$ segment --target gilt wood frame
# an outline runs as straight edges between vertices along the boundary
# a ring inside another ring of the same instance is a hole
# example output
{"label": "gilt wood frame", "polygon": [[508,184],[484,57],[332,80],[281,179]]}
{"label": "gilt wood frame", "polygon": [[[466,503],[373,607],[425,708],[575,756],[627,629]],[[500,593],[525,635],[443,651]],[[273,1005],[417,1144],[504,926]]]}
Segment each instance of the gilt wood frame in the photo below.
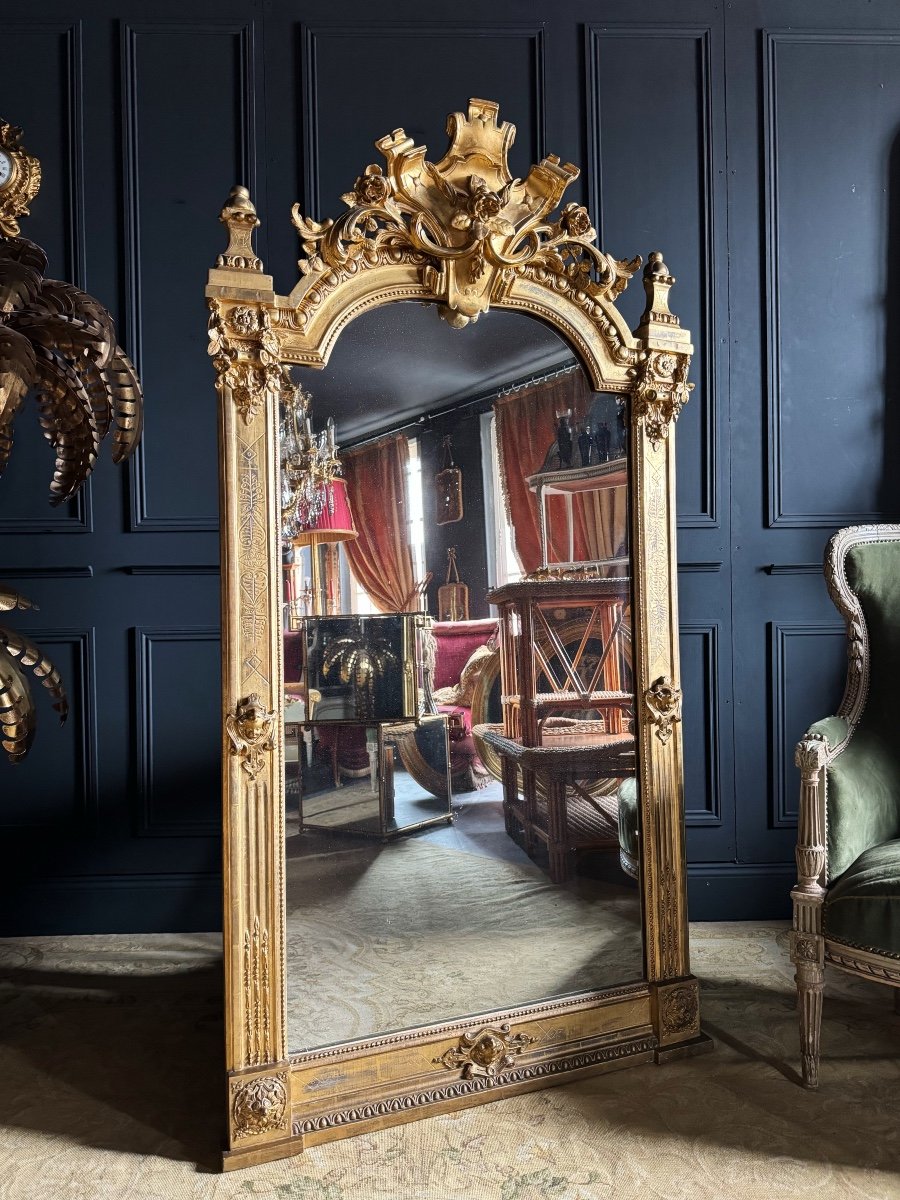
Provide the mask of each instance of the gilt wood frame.
{"label": "gilt wood frame", "polygon": [[[293,212],[302,243],[301,277],[289,296],[278,296],[252,246],[257,214],[246,189],[235,187],[221,215],[231,240],[209,275],[210,345],[220,402],[223,687],[222,691],[226,1012],[228,1091],[228,1169],[295,1153],[303,1146],[473,1104],[585,1074],[701,1049],[698,988],[688,961],[675,546],[674,423],[689,394],[690,337],[667,307],[672,278],[659,252],[652,254],[643,275],[647,306],[636,331],[630,331],[614,302],[642,261],[620,262],[599,250],[587,210],[572,202],[552,216],[578,168],[548,156],[522,180],[512,179],[506,159],[516,131],[492,102],[476,100],[448,119],[449,151],[433,166],[400,128],[377,142],[387,167],[368,166],[344,198],[346,213],[322,224]],[[575,351],[595,388],[630,395],[634,478],[631,540],[635,581],[634,671],[638,721],[645,976],[636,983],[291,1056],[286,1042],[283,845],[284,784],[279,483],[277,443],[279,397],[292,383],[290,365],[324,366],[341,329],[368,308],[400,300],[430,301],[453,327],[461,327],[491,307],[531,314],[553,327]]]}

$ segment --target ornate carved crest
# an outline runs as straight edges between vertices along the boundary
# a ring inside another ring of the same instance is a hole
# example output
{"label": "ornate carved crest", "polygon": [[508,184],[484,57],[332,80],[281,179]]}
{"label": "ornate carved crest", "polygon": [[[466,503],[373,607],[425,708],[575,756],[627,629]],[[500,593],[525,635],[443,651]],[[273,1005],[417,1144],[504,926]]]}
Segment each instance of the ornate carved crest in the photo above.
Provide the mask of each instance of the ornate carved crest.
{"label": "ornate carved crest", "polygon": [[287,1129],[288,1119],[288,1109],[287,1072],[280,1072],[275,1075],[257,1077],[245,1083],[233,1082],[231,1111],[234,1140],[268,1133],[280,1129]]}
{"label": "ornate carved crest", "polygon": [[9,175],[6,181],[0,188],[0,234],[10,237],[19,237],[20,229],[18,218],[29,214],[29,205],[39,191],[41,180],[41,169],[39,161],[26,153],[21,144],[22,129],[0,119],[0,150],[9,161]]}
{"label": "ornate carved crest", "polygon": [[320,223],[303,216],[295,205],[292,216],[302,240],[301,272],[315,281],[298,308],[297,319],[302,326],[310,308],[349,275],[391,261],[417,263],[424,283],[441,305],[441,314],[456,328],[476,320],[510,281],[512,272],[544,272],[577,288],[587,301],[618,296],[642,260],[617,261],[594,246],[596,235],[587,210],[572,202],[553,220],[549,219],[570,183],[580,175],[577,168],[550,155],[532,168],[524,180],[512,178],[507,159],[516,131],[510,122],[497,123],[498,104],[483,100],[470,100],[468,114],[453,113],[447,123],[452,145],[437,165],[425,160],[426,148],[416,146],[401,128],[375,143],[386,159],[386,170],[370,164],[343,199],[350,210],[340,218]]}
{"label": "ornate carved crest", "polygon": [[462,1068],[462,1078],[469,1079],[481,1076],[494,1078],[498,1073],[513,1067],[516,1057],[536,1039],[524,1034],[510,1035],[510,1025],[506,1022],[498,1027],[486,1027],[463,1034],[458,1045],[449,1049],[442,1055],[431,1060],[436,1064],[440,1063],[448,1069]]}
{"label": "ornate carved crest", "polygon": [[242,758],[242,768],[254,779],[264,767],[263,753],[273,749],[273,735],[278,714],[263,707],[259,694],[253,693],[238,704],[234,713],[229,713],[225,719],[225,729],[232,743],[232,753]]}
{"label": "ornate carved crest", "polygon": [[672,735],[674,723],[681,721],[682,699],[682,690],[667,676],[663,676],[655,681],[645,693],[645,702],[655,726],[655,733],[662,744],[666,744]]}

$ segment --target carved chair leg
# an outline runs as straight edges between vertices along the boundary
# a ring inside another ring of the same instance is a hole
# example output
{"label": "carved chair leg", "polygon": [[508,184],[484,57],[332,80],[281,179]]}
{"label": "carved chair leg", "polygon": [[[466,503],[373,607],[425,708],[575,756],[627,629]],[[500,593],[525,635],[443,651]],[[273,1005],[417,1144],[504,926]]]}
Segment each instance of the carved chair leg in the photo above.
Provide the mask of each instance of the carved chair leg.
{"label": "carved chair leg", "polygon": [[828,753],[827,743],[821,735],[809,734],[798,745],[795,752],[795,762],[801,773],[798,840],[795,852],[799,880],[791,892],[793,907],[793,930],[791,936],[791,960],[795,964],[801,1048],[803,1086],[810,1089],[817,1089],[824,979],[825,947],[822,932],[822,912],[825,890],[822,884],[826,865],[824,797],[820,788]]}
{"label": "carved chair leg", "polygon": [[795,978],[797,986],[803,1086],[812,1090],[818,1088],[818,1073],[820,1053],[820,1038],[824,983],[824,969],[816,963],[798,963]]}

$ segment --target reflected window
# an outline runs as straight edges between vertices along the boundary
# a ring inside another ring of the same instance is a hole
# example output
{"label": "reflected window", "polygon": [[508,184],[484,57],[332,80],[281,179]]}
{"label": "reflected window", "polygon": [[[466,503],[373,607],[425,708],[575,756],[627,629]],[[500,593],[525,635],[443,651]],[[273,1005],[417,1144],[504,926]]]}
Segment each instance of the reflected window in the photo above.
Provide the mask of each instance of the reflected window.
{"label": "reflected window", "polygon": [[495,417],[493,411],[482,414],[481,427],[483,488],[485,499],[485,529],[487,549],[488,575],[491,586],[499,586],[522,579],[524,572],[515,547],[512,527],[503,497]]}
{"label": "reflected window", "polygon": [[[422,580],[425,574],[425,544],[422,469],[418,438],[408,438],[409,460],[407,471],[407,495],[409,511],[408,533],[415,580]],[[354,614],[367,615],[377,614],[380,610],[375,606],[369,595],[346,566],[346,556],[342,550],[342,569],[347,571],[348,579],[349,611]]]}

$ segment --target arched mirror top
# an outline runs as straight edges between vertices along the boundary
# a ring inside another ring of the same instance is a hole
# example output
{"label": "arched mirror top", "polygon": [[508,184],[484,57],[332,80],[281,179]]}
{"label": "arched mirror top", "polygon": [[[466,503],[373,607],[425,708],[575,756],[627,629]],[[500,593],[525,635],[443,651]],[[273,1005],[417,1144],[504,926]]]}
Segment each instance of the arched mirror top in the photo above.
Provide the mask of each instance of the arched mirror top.
{"label": "arched mirror top", "polygon": [[[558,209],[568,186],[579,176],[579,168],[548,155],[522,179],[513,178],[507,161],[516,126],[499,120],[497,103],[472,98],[466,114],[452,113],[447,121],[451,146],[437,165],[426,160],[427,151],[398,129],[374,143],[385,157],[385,167],[369,164],[343,199],[347,212],[321,222],[302,215],[295,204],[292,218],[302,240],[301,277],[289,296],[277,296],[252,247],[252,232],[259,222],[247,189],[235,187],[220,217],[230,233],[230,244],[211,272],[207,292],[213,312],[211,353],[217,354],[223,341],[268,339],[271,356],[286,364],[325,365],[341,329],[370,308],[404,299],[437,304],[440,316],[455,328],[462,328],[492,308],[528,313],[557,329],[580,358],[595,390],[642,393],[661,434],[686,401],[690,336],[667,307],[673,280],[660,252],[651,253],[643,274],[647,306],[633,333],[615,304],[643,259],[619,260],[599,249],[589,211],[573,201]],[[666,412],[657,411],[646,384],[651,375],[666,386]]]}

